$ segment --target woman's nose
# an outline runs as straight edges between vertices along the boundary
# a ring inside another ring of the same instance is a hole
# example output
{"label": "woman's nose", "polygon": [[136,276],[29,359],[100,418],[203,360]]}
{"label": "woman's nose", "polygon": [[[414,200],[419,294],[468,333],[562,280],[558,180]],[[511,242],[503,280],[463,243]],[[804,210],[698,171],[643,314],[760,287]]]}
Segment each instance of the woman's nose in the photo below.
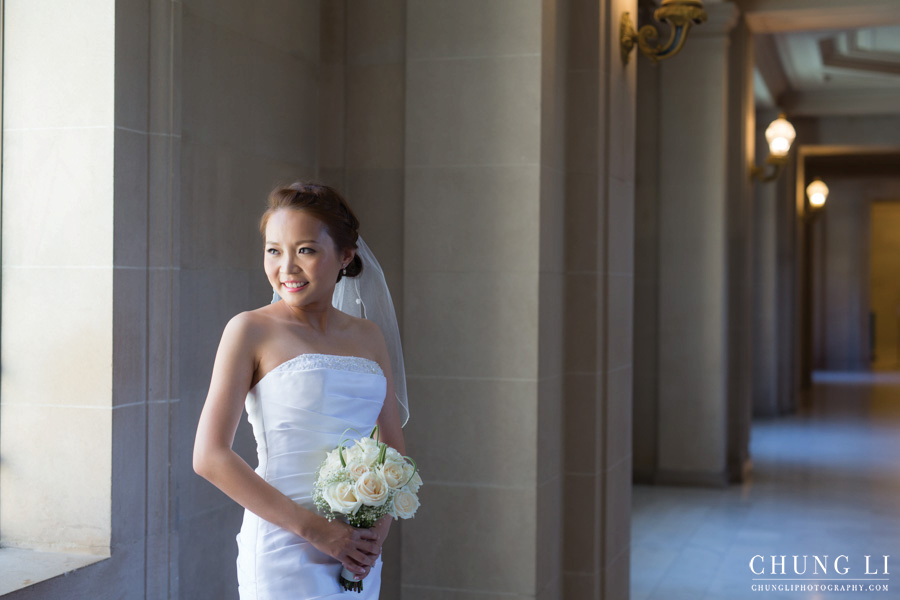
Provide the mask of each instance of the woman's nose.
{"label": "woman's nose", "polygon": [[284,257],[282,262],[281,269],[286,272],[294,272],[300,269],[299,268],[293,256],[288,255]]}

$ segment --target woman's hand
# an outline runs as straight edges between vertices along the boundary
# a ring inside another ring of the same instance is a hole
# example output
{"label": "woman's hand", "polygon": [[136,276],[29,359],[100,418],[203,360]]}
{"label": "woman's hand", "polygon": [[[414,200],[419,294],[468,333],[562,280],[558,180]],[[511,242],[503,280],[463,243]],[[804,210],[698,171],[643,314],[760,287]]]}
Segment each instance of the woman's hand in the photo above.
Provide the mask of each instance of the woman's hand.
{"label": "woman's hand", "polygon": [[376,539],[375,541],[377,549],[377,555],[381,554],[383,545],[388,535],[393,518],[389,515],[385,515],[376,521],[375,525],[372,527],[372,531],[376,534]]}
{"label": "woman's hand", "polygon": [[[374,541],[376,549],[375,558],[381,555],[383,544],[389,532],[392,516],[386,515],[377,521],[370,531],[374,532],[376,537]],[[368,576],[372,566],[366,566],[360,577],[363,579]]]}
{"label": "woman's hand", "polygon": [[366,576],[380,553],[380,547],[377,543],[378,535],[371,529],[355,528],[343,522],[335,520],[330,522],[323,518],[322,523],[308,540],[320,551],[340,561],[347,570],[361,577]]}

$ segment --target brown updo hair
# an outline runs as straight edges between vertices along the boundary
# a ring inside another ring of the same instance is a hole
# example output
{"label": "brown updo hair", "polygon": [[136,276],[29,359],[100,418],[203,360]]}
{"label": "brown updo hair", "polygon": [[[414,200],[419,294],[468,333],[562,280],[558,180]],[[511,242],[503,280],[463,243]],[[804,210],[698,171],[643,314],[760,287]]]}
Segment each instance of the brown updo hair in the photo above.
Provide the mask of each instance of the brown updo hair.
{"label": "brown updo hair", "polygon": [[[260,232],[264,238],[267,223],[272,214],[281,209],[301,210],[307,212],[322,222],[339,251],[357,248],[359,221],[346,201],[335,189],[321,184],[296,182],[288,186],[275,188],[268,196],[268,207],[261,217]],[[360,256],[355,254],[353,260],[346,266],[346,277],[356,277],[362,272],[363,266]],[[337,281],[341,280],[343,273],[339,271]]]}

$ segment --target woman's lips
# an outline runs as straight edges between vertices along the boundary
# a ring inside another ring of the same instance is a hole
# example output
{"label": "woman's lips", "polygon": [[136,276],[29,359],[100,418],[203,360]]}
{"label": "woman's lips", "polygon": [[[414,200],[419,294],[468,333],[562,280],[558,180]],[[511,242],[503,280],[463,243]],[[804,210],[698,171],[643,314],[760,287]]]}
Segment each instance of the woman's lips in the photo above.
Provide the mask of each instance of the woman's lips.
{"label": "woman's lips", "polygon": [[292,293],[301,291],[306,288],[309,282],[282,282],[282,287],[284,287],[287,291]]}

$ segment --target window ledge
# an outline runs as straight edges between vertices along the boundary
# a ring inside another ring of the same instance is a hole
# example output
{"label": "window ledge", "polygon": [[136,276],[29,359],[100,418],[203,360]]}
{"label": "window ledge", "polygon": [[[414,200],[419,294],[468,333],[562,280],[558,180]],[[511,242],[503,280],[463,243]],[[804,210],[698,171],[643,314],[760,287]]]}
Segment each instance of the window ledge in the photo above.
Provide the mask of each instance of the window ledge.
{"label": "window ledge", "polygon": [[42,552],[16,548],[0,548],[0,596],[2,596],[89,565],[107,559],[109,556],[65,553]]}

